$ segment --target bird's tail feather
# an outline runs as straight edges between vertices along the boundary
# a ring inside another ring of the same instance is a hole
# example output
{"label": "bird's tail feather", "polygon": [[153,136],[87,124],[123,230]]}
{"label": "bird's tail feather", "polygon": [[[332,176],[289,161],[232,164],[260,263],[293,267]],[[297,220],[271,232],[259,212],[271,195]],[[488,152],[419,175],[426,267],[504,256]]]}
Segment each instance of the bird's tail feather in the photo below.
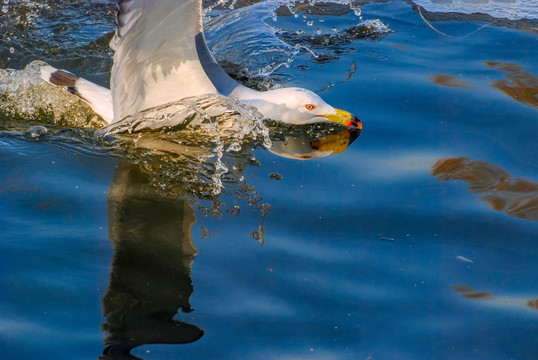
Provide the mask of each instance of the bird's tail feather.
{"label": "bird's tail feather", "polygon": [[103,119],[109,123],[113,122],[113,111],[111,90],[79,77],[67,71],[57,69],[51,66],[43,66],[41,69],[41,78],[47,82],[54,85],[66,87],[67,91],[88,103],[96,113],[100,115]]}

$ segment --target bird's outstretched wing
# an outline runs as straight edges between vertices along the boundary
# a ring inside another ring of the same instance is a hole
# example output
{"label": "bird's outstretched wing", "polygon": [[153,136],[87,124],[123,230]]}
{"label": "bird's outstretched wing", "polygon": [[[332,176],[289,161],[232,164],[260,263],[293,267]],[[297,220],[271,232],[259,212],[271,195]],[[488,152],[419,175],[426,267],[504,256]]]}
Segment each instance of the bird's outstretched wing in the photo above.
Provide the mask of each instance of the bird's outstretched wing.
{"label": "bird's outstretched wing", "polygon": [[143,110],[188,97],[206,94],[229,94],[238,84],[228,76],[216,62],[208,50],[203,33],[201,0],[119,0],[116,34],[110,45],[115,51],[111,80],[111,85],[114,108],[114,122]]}

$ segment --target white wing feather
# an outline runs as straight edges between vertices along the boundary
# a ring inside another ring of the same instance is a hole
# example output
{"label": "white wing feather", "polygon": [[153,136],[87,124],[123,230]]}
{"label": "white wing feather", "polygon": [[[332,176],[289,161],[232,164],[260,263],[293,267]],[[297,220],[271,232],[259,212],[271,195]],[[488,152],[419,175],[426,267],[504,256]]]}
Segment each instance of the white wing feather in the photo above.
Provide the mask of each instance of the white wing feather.
{"label": "white wing feather", "polygon": [[116,34],[110,45],[115,51],[111,80],[115,122],[143,110],[192,96],[207,94],[229,94],[238,84],[230,78],[215,61],[207,48],[203,34],[201,6],[201,0],[119,0]]}

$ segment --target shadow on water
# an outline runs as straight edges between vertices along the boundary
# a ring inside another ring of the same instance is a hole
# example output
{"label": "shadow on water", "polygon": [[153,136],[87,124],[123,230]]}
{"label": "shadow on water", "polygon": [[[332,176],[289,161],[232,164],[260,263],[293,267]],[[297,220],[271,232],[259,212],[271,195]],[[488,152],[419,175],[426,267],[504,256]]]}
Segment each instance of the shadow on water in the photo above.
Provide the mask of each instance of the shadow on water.
{"label": "shadow on water", "polygon": [[[102,300],[103,314],[106,320],[102,326],[105,336],[104,342],[107,346],[99,358],[103,360],[122,359],[140,359],[131,354],[132,349],[145,344],[184,344],[198,341],[205,332],[196,325],[182,321],[180,313],[188,313],[194,310],[189,301],[194,289],[191,277],[192,265],[198,252],[193,242],[192,228],[196,221],[195,208],[199,206],[196,195],[192,193],[193,186],[174,186],[175,191],[164,193],[155,184],[155,176],[147,162],[122,160],[117,167],[107,193],[108,217],[108,235],[114,249],[108,287]],[[342,151],[357,138],[360,132],[340,128],[322,136],[302,135],[294,131],[273,128],[271,139],[273,143],[271,152],[288,158],[305,159],[326,156]],[[183,152],[195,152],[195,148],[172,142],[165,146],[162,134],[156,134],[151,142],[152,133],[146,133],[142,139],[137,135],[124,135],[123,142],[126,138],[136,139],[138,148],[159,145],[159,151],[165,151],[169,157],[175,151],[175,159],[183,159],[176,164],[184,164]],[[233,157],[234,165],[228,165],[236,168],[239,163],[244,170],[248,156]],[[197,172],[196,167],[192,166],[183,166],[181,171]],[[259,241],[263,244],[263,221],[258,232]],[[182,173],[185,178],[196,178],[195,174]],[[198,148],[198,156],[208,150]],[[208,193],[202,192],[199,197],[204,198]]]}

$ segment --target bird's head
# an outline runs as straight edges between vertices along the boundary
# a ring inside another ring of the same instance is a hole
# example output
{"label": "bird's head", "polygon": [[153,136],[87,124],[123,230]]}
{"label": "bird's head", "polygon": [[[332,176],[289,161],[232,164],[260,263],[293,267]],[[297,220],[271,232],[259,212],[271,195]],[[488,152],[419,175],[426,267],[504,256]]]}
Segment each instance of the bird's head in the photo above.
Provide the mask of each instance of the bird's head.
{"label": "bird's head", "polygon": [[253,99],[244,99],[242,100],[256,107],[265,117],[291,124],[300,125],[327,121],[362,129],[362,124],[356,116],[346,111],[337,109],[328,104],[319,96],[312,91],[300,88],[281,88],[258,93],[260,95]]}

